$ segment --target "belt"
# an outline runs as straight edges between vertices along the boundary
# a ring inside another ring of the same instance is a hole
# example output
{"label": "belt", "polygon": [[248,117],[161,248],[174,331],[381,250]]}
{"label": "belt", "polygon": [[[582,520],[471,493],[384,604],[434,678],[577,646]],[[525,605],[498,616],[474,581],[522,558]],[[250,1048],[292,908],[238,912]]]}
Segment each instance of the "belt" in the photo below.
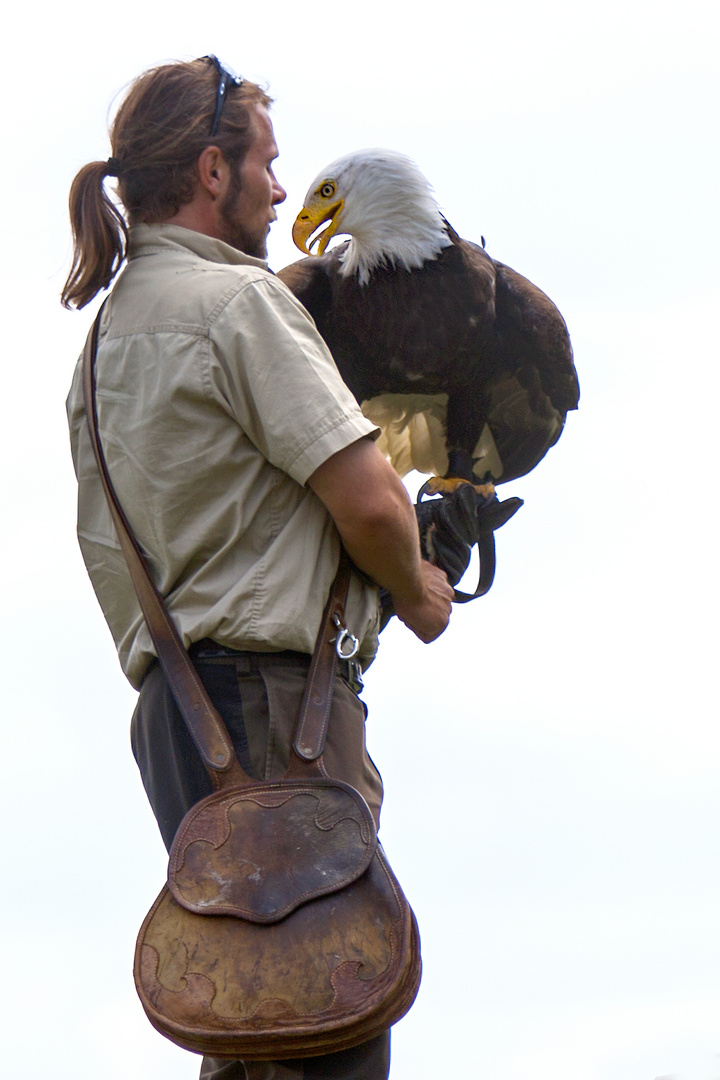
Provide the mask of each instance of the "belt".
{"label": "belt", "polygon": [[[297,651],[287,650],[272,652],[237,650],[222,645],[209,638],[204,638],[192,644],[187,651],[193,660],[203,662],[234,660],[244,672],[258,671],[261,665],[274,664],[300,667],[308,671],[312,659],[311,655]],[[362,670],[358,662],[353,658],[344,658],[336,657],[336,668],[339,675],[357,695],[363,689]]]}

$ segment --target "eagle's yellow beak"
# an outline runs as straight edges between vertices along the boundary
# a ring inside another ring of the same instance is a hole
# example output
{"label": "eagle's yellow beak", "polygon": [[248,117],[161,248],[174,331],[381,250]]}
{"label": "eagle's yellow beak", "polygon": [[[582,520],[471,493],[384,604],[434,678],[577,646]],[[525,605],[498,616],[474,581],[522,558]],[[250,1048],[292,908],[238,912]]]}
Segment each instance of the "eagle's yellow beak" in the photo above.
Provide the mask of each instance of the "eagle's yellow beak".
{"label": "eagle's yellow beak", "polygon": [[[330,240],[337,230],[341,213],[344,205],[344,200],[340,199],[329,208],[326,203],[319,205],[313,201],[305,205],[296,218],[292,231],[292,237],[296,246],[307,255],[323,255]],[[309,237],[328,219],[330,223],[327,228],[308,244]],[[311,250],[317,244],[317,251]]]}

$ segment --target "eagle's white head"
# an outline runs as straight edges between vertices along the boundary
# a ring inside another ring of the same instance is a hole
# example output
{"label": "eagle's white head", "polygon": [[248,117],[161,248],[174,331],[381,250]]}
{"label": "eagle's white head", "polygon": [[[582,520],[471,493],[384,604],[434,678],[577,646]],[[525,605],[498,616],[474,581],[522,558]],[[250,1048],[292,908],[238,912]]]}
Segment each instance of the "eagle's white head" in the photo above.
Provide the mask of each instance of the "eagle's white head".
{"label": "eagle's white head", "polygon": [[[429,183],[412,160],[397,152],[384,149],[365,149],[343,156],[332,163],[318,175],[308,190],[304,205],[293,226],[293,240],[304,253],[323,255],[332,236],[346,234],[351,236],[350,244],[342,255],[342,276],[349,276],[356,273],[360,284],[366,284],[373,269],[385,262],[410,270],[418,268],[452,243]],[[314,239],[309,238],[327,220],[330,225]]]}

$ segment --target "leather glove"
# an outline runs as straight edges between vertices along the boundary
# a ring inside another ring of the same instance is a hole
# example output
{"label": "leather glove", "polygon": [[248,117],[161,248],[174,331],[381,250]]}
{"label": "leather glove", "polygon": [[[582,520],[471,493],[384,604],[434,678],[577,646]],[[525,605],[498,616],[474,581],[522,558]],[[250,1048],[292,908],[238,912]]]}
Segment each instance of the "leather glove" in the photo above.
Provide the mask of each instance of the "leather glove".
{"label": "leather glove", "polygon": [[[480,495],[471,484],[461,484],[454,492],[416,503],[415,508],[419,531],[422,557],[442,569],[453,587],[461,580],[469,564],[473,545],[480,543],[481,565],[484,557],[486,565],[481,567],[479,584],[475,594],[456,593],[456,600],[461,603],[485,594],[491,586],[494,572],[494,546],[493,533],[510,519],[524,503],[521,499],[514,497],[500,502],[494,492],[489,496]],[[394,614],[390,593],[381,589],[381,630]]]}

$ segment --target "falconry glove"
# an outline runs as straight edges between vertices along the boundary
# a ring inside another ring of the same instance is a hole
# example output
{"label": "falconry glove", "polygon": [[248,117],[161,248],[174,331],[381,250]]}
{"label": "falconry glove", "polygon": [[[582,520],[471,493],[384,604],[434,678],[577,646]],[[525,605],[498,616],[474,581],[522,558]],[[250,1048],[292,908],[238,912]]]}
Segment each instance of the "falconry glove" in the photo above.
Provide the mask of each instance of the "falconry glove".
{"label": "falconry glove", "polygon": [[[508,521],[523,504],[523,500],[513,497],[500,502],[494,492],[488,496],[481,495],[471,484],[461,484],[454,492],[424,501],[420,497],[415,506],[420,539],[422,557],[445,572],[454,589],[468,568],[473,546],[478,545],[480,568],[478,587],[474,593],[465,593],[455,589],[455,602],[464,603],[484,595],[492,585],[495,569],[495,555],[494,532]],[[384,588],[381,592],[381,629],[385,626],[394,613],[391,596]]]}

